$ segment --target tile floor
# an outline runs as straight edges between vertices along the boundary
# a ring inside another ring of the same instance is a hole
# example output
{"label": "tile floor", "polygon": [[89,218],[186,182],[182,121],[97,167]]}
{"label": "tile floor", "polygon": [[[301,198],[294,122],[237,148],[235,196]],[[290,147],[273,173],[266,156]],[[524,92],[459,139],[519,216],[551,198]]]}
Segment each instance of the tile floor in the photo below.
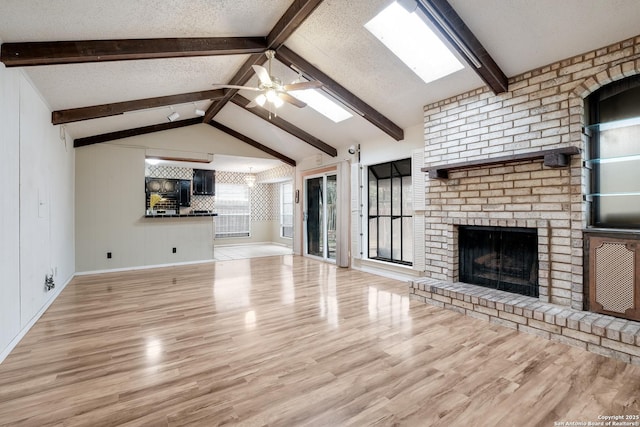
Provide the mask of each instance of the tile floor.
{"label": "tile floor", "polygon": [[242,259],[262,257],[273,256],[288,255],[293,253],[292,249],[284,246],[273,244],[252,244],[248,245],[239,245],[217,246],[214,247],[214,261],[220,261]]}

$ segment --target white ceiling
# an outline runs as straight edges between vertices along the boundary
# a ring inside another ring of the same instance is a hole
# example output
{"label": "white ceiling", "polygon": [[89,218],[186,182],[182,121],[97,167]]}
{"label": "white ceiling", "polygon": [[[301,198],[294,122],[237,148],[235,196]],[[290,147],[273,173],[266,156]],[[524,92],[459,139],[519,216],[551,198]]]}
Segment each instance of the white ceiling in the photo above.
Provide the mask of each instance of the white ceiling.
{"label": "white ceiling", "polygon": [[[110,0],[2,0],[0,19],[0,39],[5,42],[183,37],[266,36],[293,0]],[[485,85],[470,67],[430,84],[424,84],[362,26],[393,0],[325,0],[284,44],[401,127],[405,128],[421,124],[423,105]],[[640,34],[640,0],[448,0],[453,7],[507,75],[511,76]],[[56,110],[206,90],[214,83],[226,83],[248,56],[232,55],[27,67],[26,72],[52,109]],[[393,139],[358,115],[337,125],[309,108],[299,109],[286,105],[277,115],[336,148],[377,139]],[[214,119],[219,122],[297,161],[320,152],[316,149],[230,102]],[[170,109],[166,107],[87,121],[67,124],[67,131],[76,138],[166,122]],[[195,117],[195,107],[206,109],[208,102],[173,106],[183,118]],[[276,61],[273,72],[286,82],[294,79],[296,74]]]}

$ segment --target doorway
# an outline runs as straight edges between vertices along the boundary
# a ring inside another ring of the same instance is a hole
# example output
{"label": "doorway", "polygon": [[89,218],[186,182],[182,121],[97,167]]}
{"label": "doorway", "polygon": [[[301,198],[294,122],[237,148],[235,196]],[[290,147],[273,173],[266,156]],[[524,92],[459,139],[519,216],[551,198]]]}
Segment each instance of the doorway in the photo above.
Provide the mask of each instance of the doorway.
{"label": "doorway", "polygon": [[329,261],[335,262],[336,258],[337,234],[336,236],[337,222],[337,174],[333,172],[319,176],[306,177],[304,188],[305,192],[304,221],[304,254],[313,257]]}

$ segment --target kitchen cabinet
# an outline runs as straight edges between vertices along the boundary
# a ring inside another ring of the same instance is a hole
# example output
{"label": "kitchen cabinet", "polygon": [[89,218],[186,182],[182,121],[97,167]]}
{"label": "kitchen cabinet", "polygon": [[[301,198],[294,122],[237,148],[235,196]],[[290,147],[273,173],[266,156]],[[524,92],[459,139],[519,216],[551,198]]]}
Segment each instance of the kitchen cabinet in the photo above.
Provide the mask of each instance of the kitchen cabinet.
{"label": "kitchen cabinet", "polygon": [[215,171],[209,170],[193,169],[193,195],[215,195]]}
{"label": "kitchen cabinet", "polygon": [[191,207],[191,180],[179,180],[179,193],[180,191],[179,201],[180,207]]}

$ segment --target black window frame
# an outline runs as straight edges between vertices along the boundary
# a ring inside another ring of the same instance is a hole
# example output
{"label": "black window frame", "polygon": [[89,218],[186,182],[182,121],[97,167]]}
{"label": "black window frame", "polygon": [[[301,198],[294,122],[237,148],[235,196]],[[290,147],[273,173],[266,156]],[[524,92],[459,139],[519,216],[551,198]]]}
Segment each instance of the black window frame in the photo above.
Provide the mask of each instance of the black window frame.
{"label": "black window frame", "polygon": [[[370,176],[373,174],[376,179],[376,214],[371,215],[371,208],[368,201],[367,222],[368,237],[367,242],[367,255],[368,259],[377,260],[401,265],[412,266],[413,262],[403,260],[403,220],[399,221],[400,225],[400,259],[393,258],[394,247],[393,242],[393,238],[391,238],[389,251],[392,258],[377,256],[372,256],[370,244],[370,224],[372,219],[376,219],[376,248],[380,249],[380,218],[390,218],[390,230],[391,236],[393,236],[394,224],[394,219],[401,218],[413,218],[413,210],[405,214],[403,207],[404,203],[402,189],[400,192],[400,215],[393,215],[393,204],[389,215],[381,215],[379,207],[379,181],[382,179],[389,179],[398,178],[411,177],[413,186],[413,181],[411,171],[411,158],[402,159],[368,166],[367,171],[367,200],[371,202],[370,186]],[[393,200],[393,186],[391,183],[390,188],[390,200]],[[388,167],[388,175],[379,173]]]}
{"label": "black window frame", "polygon": [[[601,118],[600,103],[610,98],[630,90],[640,88],[640,75],[635,75],[609,84],[597,90],[587,97],[585,104],[585,116],[587,121],[586,132],[589,137],[589,159],[599,159],[601,155],[600,144],[600,135],[599,124],[601,124]],[[622,229],[635,229],[640,228],[640,223],[635,224],[611,222],[600,219],[598,213],[600,209],[600,197],[593,196],[588,198],[590,202],[589,211],[589,226],[599,228]],[[590,194],[600,194],[600,165],[595,161],[591,162],[590,185]]]}

